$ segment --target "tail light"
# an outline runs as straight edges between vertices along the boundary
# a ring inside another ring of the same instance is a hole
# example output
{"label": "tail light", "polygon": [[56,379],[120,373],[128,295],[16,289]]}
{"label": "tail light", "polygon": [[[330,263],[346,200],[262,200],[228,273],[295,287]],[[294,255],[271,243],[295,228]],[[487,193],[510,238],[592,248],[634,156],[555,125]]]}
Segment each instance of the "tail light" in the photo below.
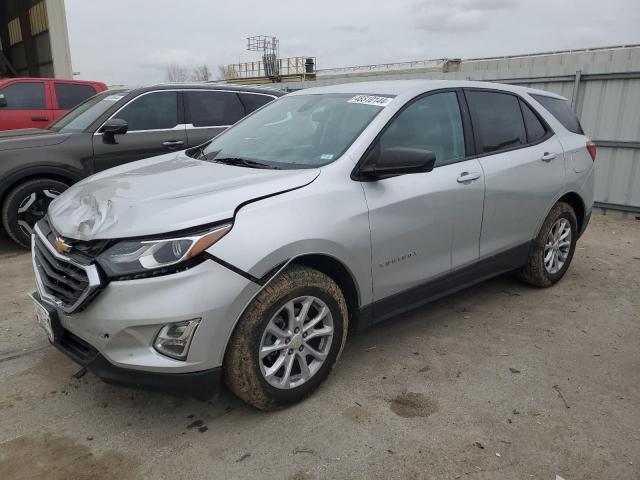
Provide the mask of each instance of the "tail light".
{"label": "tail light", "polygon": [[593,161],[595,161],[596,157],[597,150],[596,148],[596,144],[590,141],[588,141],[586,145],[588,151]]}

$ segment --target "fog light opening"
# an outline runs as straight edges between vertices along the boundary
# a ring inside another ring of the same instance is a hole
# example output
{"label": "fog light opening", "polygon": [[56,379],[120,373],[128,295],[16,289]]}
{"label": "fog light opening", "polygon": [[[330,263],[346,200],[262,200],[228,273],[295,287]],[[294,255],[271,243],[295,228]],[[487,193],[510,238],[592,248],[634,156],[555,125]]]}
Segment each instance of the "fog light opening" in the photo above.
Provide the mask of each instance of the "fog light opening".
{"label": "fog light opening", "polygon": [[171,323],[164,325],[155,338],[154,345],[155,350],[164,355],[179,360],[186,360],[191,342],[196,329],[202,319],[198,318],[189,320]]}

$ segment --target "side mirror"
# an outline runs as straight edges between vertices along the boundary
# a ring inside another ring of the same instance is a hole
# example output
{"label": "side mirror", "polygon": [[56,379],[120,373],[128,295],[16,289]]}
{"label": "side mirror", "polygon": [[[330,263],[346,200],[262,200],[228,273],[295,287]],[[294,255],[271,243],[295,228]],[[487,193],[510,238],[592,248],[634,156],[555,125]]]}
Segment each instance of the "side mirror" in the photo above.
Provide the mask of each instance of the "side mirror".
{"label": "side mirror", "polygon": [[373,158],[368,159],[365,164],[360,170],[361,175],[372,180],[377,180],[405,174],[422,173],[433,171],[436,159],[434,152],[428,150],[400,147],[393,147],[382,150],[377,156],[374,154]]}
{"label": "side mirror", "polygon": [[8,105],[8,103],[4,94],[0,94],[0,108],[6,108]]}
{"label": "side mirror", "polygon": [[128,124],[124,119],[113,118],[106,121],[100,129],[100,133],[103,133],[104,137],[111,139],[116,135],[126,134],[128,130]]}

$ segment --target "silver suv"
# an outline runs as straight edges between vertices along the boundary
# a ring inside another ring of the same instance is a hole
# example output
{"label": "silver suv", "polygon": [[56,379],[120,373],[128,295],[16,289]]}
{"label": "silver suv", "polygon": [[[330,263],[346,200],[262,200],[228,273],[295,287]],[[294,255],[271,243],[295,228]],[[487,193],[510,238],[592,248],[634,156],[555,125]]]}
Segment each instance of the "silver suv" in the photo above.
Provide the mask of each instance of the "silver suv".
{"label": "silver suv", "polygon": [[52,203],[47,217],[38,223],[31,243],[38,290],[33,294],[37,316],[55,346],[108,382],[177,391],[205,399],[217,390],[222,379],[238,397],[263,410],[297,402],[315,390],[328,375],[344,346],[348,334],[503,272],[516,270],[524,280],[538,287],[550,287],[564,276],[592,211],[595,146],[585,137],[565,98],[547,92],[500,84],[456,81],[395,81],[350,84],[310,89],[287,95],[260,109],[208,143],[185,151],[158,156],[101,172],[73,186]]}

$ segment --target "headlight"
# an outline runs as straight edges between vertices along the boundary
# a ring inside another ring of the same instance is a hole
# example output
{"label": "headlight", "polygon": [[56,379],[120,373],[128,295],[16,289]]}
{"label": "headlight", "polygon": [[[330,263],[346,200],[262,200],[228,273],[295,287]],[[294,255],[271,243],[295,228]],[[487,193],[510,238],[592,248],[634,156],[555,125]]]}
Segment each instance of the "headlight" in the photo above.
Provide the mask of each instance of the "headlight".
{"label": "headlight", "polygon": [[228,223],[198,234],[167,239],[147,240],[123,240],[109,248],[98,257],[98,261],[109,277],[118,277],[163,269],[192,259],[215,243],[231,230],[232,224]]}

